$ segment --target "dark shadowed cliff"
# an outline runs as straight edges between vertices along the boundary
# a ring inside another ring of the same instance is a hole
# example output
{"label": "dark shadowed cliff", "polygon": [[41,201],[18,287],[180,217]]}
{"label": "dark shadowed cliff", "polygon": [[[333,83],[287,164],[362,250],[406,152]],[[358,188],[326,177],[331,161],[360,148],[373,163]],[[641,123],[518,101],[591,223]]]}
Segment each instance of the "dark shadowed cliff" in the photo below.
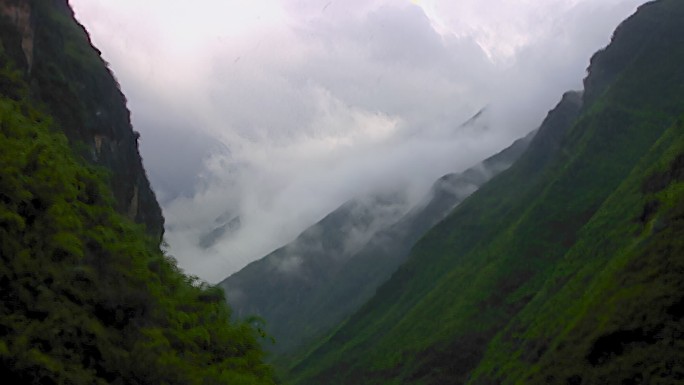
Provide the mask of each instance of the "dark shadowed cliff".
{"label": "dark shadowed cliff", "polygon": [[[161,240],[164,222],[161,211],[143,168],[138,151],[138,134],[132,128],[125,98],[116,81],[97,50],[92,47],[89,37],[83,27],[75,22],[73,13],[66,0],[1,0],[3,60],[11,60],[16,69],[24,73],[26,82],[29,86],[29,98],[36,103],[42,105],[69,140],[72,147],[82,156],[94,164],[109,170],[110,187],[116,199],[116,210],[137,222],[145,224],[150,234]],[[9,87],[4,92],[12,92]]]}
{"label": "dark shadowed cliff", "polygon": [[167,384],[274,384],[270,367],[264,364],[260,330],[245,322],[233,322],[221,290],[186,276],[159,248],[164,225],[161,212],[148,183],[137,149],[137,134],[132,130],[125,100],[117,84],[64,0],[0,0],[0,379],[6,384]]}

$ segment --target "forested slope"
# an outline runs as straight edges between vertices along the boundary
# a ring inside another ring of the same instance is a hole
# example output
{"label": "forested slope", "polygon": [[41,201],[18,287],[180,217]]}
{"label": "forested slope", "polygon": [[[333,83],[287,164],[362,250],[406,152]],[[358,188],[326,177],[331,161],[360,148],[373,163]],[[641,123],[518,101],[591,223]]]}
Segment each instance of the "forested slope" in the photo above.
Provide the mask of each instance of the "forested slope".
{"label": "forested slope", "polygon": [[66,1],[50,0],[0,2],[0,239],[0,377],[5,384],[271,384],[271,368],[263,363],[259,332],[248,323],[232,322],[222,291],[187,277],[158,249],[164,220],[145,176],[123,96],[97,51],[91,46],[83,29],[76,23]]}

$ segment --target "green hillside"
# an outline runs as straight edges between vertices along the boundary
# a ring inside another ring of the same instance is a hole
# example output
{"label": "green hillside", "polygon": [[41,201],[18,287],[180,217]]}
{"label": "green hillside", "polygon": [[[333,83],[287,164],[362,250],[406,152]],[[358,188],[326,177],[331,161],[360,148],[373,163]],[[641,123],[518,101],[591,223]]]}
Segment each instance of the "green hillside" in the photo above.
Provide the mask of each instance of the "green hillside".
{"label": "green hillside", "polygon": [[[173,260],[158,249],[163,220],[142,168],[123,95],[81,27],[74,20],[66,1],[43,1],[4,0],[0,2],[0,260],[0,377],[3,384],[273,384],[270,367],[263,363],[259,330],[247,323],[231,321],[222,291],[182,274]],[[94,119],[91,107],[101,108],[100,120]]]}
{"label": "green hillside", "polygon": [[684,152],[684,115],[662,137],[580,231],[578,240],[558,264],[529,304],[491,341],[471,383],[478,384],[503,383],[571,383],[594,384],[617,383],[672,383],[684,380],[684,342],[682,338],[684,311]]}
{"label": "green hillside", "polygon": [[528,150],[513,167],[484,186],[416,244],[410,258],[364,306],[306,358],[292,367],[289,376],[294,384],[326,384],[557,383],[561,384],[646,383],[675,383],[682,378],[681,284],[683,280],[681,244],[682,175],[681,168],[683,126],[678,121],[684,110],[684,3],[674,0],[662,0],[645,5],[618,28],[610,45],[592,58],[579,118],[569,110],[571,93],[549,115]]}

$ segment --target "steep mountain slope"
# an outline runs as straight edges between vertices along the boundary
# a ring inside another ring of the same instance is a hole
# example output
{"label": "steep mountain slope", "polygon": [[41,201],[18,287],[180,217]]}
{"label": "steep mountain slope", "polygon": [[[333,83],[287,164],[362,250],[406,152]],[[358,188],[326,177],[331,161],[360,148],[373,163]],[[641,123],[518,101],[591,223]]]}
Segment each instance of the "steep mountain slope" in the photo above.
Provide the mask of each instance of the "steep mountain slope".
{"label": "steep mountain slope", "polygon": [[[447,215],[450,210],[493,176],[508,168],[526,148],[534,135],[532,133],[498,154],[459,174],[450,174],[439,179],[423,202],[406,213],[403,209],[405,204],[399,196],[354,200],[347,203],[307,230],[293,242],[229,277],[220,283],[237,315],[257,315],[265,319],[267,330],[276,340],[273,350],[282,354],[292,352],[327,332],[363,304],[405,259],[413,245],[424,233]],[[265,283],[263,277],[269,277]]]}
{"label": "steep mountain slope", "polygon": [[585,85],[581,115],[576,119],[563,113],[562,102],[548,117],[527,151],[513,167],[487,183],[422,238],[405,264],[378,290],[377,294],[331,336],[290,371],[292,383],[325,384],[557,383],[568,384],[639,383],[647,379],[653,383],[673,383],[681,379],[682,350],[681,283],[684,277],[681,267],[681,219],[682,185],[679,175],[682,126],[674,123],[684,112],[684,2],[674,0],[662,0],[645,5],[618,28],[610,45],[593,57]]}
{"label": "steep mountain slope", "polygon": [[90,45],[84,30],[74,21],[66,0],[7,1],[0,2],[0,379],[9,384],[272,384],[271,369],[263,363],[258,331],[248,324],[232,322],[222,291],[185,277],[172,261],[159,250],[162,222],[160,210],[147,183],[123,97],[97,52]]}
{"label": "steep mountain slope", "polygon": [[[149,233],[161,241],[164,222],[160,208],[151,189],[140,159],[137,144],[138,134],[132,130],[125,99],[112,75],[101,58],[97,50],[93,49],[88,36],[83,27],[73,21],[73,13],[66,0],[0,0],[0,30],[2,34],[3,66],[10,60],[15,69],[24,73],[26,82],[29,86],[28,97],[35,103],[43,106],[80,155],[95,165],[106,168],[110,174],[110,189],[114,192],[116,210],[135,221],[146,225]],[[3,92],[6,96],[12,96],[12,86],[6,83]]]}
{"label": "steep mountain slope", "polygon": [[[307,324],[298,323],[301,318],[311,316],[304,313],[308,302],[312,302],[321,289],[333,283],[339,270],[377,231],[397,221],[405,211],[406,204],[400,195],[387,195],[349,201],[306,230],[291,243],[256,261],[226,279],[219,284],[226,292],[229,302],[239,317],[255,315],[265,318],[267,330],[278,342],[273,348],[279,351],[291,348],[305,336],[311,336],[311,331],[304,330],[307,326],[317,328],[316,321]],[[327,315],[321,315],[320,322]]]}
{"label": "steep mountain slope", "polygon": [[577,242],[557,265],[533,300],[489,344],[485,356],[469,382],[475,384],[513,383],[542,384],[551,382],[593,384],[618,383],[672,383],[684,381],[684,295],[684,114],[660,139],[580,231]]}

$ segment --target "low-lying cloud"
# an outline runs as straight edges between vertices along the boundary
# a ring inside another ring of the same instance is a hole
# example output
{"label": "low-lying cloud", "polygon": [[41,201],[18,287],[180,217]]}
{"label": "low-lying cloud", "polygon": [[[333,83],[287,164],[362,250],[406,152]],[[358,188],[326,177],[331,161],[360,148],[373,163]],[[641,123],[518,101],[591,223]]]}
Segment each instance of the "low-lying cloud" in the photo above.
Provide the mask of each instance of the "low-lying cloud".
{"label": "low-lying cloud", "polygon": [[[143,3],[136,1],[70,0],[127,93],[135,127],[142,135],[141,150],[150,178],[164,206],[170,250],[185,270],[213,283],[295,238],[300,232],[352,197],[398,190],[404,191],[409,201],[417,202],[439,176],[469,167],[534,129],[567,89],[579,89],[591,53],[608,43],[611,31],[644,0],[589,0],[519,1],[405,1],[375,0],[319,1],[273,0],[254,2],[208,0],[196,2],[150,0]],[[215,229],[219,218],[239,218],[239,227],[205,249],[198,240]],[[487,105],[490,119],[476,129],[465,129],[459,125]]]}

